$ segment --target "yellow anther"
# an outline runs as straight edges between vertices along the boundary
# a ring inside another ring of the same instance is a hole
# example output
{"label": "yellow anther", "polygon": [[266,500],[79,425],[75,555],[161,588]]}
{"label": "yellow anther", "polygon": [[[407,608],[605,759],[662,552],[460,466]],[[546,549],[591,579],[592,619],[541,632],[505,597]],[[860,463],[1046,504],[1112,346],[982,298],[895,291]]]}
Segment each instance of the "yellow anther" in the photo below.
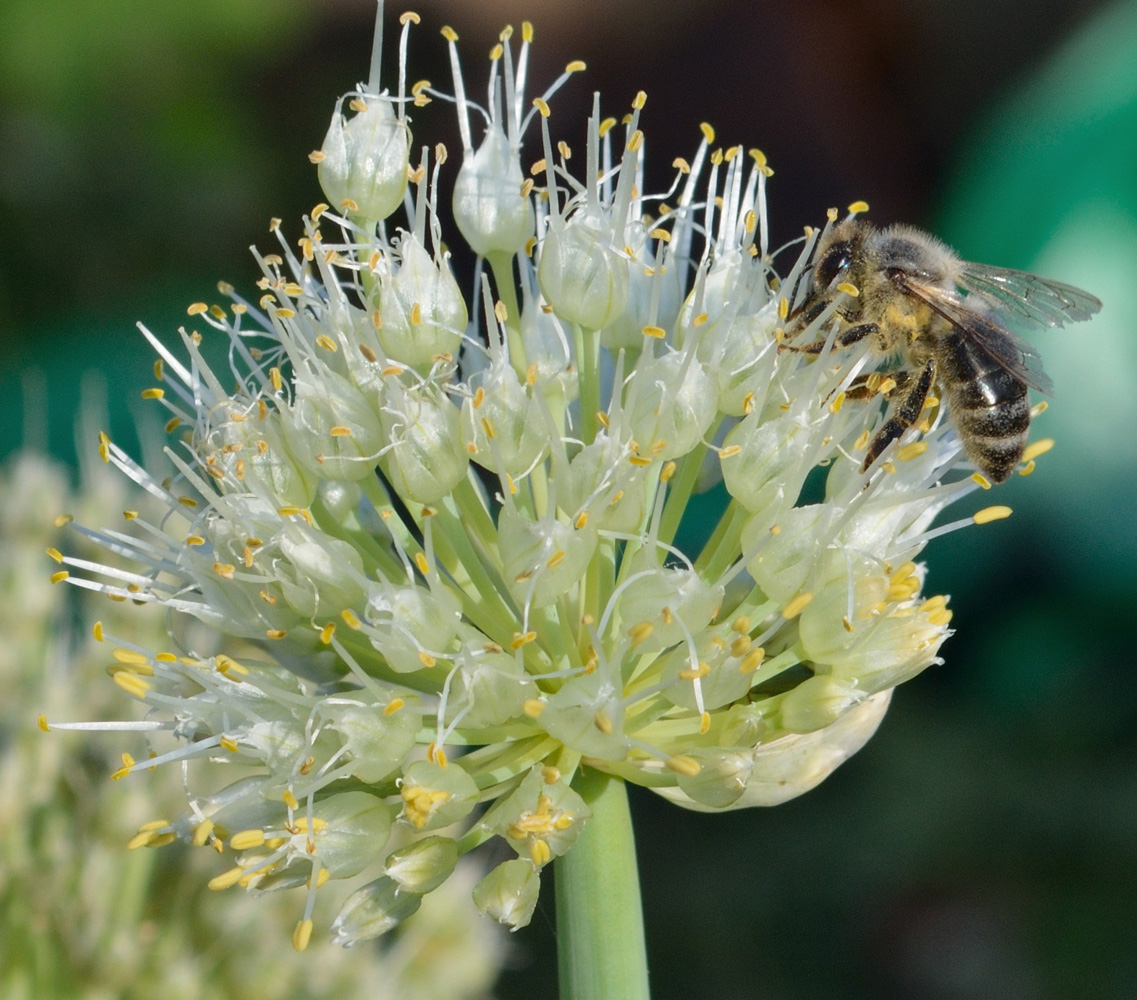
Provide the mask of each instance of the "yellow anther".
{"label": "yellow anther", "polygon": [[405,25],[408,23],[420,24],[421,20],[420,16],[414,11],[407,11],[399,16],[399,21],[400,25]]}
{"label": "yellow anther", "polygon": [[265,830],[251,829],[234,834],[229,841],[229,848],[236,851],[241,851],[262,846],[265,841]]}
{"label": "yellow anther", "polygon": [[277,640],[282,639],[287,636],[287,631],[280,629],[270,629],[266,631],[266,636],[271,639]]}
{"label": "yellow anther", "polygon": [[1031,417],[1036,418],[1048,409],[1048,403],[1046,400],[1042,400],[1033,406],[1030,412]]}
{"label": "yellow anther", "polygon": [[717,454],[720,460],[728,459],[740,453],[742,449],[740,445],[736,444],[733,444],[719,449]]}
{"label": "yellow anther", "polygon": [[550,785],[555,784],[561,779],[561,772],[557,767],[549,765],[542,768],[541,772],[545,783]]}
{"label": "yellow anther", "polygon": [[848,212],[851,214],[859,214],[869,211],[869,207],[868,203],[862,200],[857,200],[848,206]]}
{"label": "yellow anther", "polygon": [[838,392],[829,405],[829,411],[834,414],[839,413],[846,398],[846,392],[843,390]]}
{"label": "yellow anther", "polygon": [[546,840],[536,837],[530,846],[530,857],[532,862],[535,867],[540,867],[546,864],[552,857],[552,852]]}
{"label": "yellow anther", "polygon": [[909,600],[917,594],[919,590],[920,584],[919,580],[914,577],[898,583],[894,583],[889,589],[886,596],[886,600],[890,602],[901,602]]}
{"label": "yellow anther", "polygon": [[448,42],[453,43],[457,42],[459,37],[452,27],[445,25],[439,31]]}
{"label": "yellow anther", "polygon": [[396,697],[392,699],[384,709],[382,714],[390,716],[406,705],[404,699]]}
{"label": "yellow anther", "polygon": [[197,302],[191,304],[187,309],[187,314],[191,316],[199,315],[208,312],[208,305],[203,302]]}
{"label": "yellow anther", "polygon": [[358,630],[362,627],[362,622],[354,612],[350,609],[344,609],[341,613],[341,618],[350,628]]}
{"label": "yellow anther", "polygon": [[[310,918],[299,920],[294,930],[292,936],[292,945],[297,952],[302,952],[308,947],[313,931],[314,921]],[[321,874],[325,873],[327,869],[322,869]]]}
{"label": "yellow anther", "polygon": [[288,809],[293,810],[297,809],[299,806],[299,802],[291,790],[286,788],[282,794],[282,800]]}
{"label": "yellow anther", "polygon": [[597,410],[595,416],[598,423],[603,427],[607,429],[610,425],[608,414],[601,410]]}
{"label": "yellow anther", "polygon": [[1022,455],[1022,462],[1028,463],[1044,454],[1048,452],[1053,448],[1055,443],[1053,439],[1047,438],[1043,438],[1027,446]]}
{"label": "yellow anther", "polygon": [[713,127],[704,121],[699,126],[705,141],[708,145],[714,142],[715,134]]}
{"label": "yellow anther", "polygon": [[220,739],[219,744],[224,749],[231,753],[237,753],[239,750],[239,744],[232,737],[226,736]]}
{"label": "yellow anther", "polygon": [[666,332],[662,327],[649,325],[642,328],[642,332],[645,336],[660,339],[665,338]]}
{"label": "yellow anther", "polygon": [[550,116],[550,109],[548,103],[542,98],[533,98],[533,106],[537,108],[542,117],[547,118]]}
{"label": "yellow anther", "polygon": [[699,679],[706,676],[711,672],[711,668],[709,664],[701,661],[696,668],[689,668],[679,671],[678,676],[679,680],[691,681]]}
{"label": "yellow anther", "polygon": [[203,846],[210,841],[214,830],[214,824],[212,820],[205,819],[195,826],[193,831],[192,840],[193,845],[197,847]]}
{"label": "yellow anther", "polygon": [[983,490],[989,490],[992,485],[990,481],[980,473],[978,472],[972,474],[971,479],[979,485]]}
{"label": "yellow anther", "polygon": [[998,505],[985,508],[977,512],[973,516],[973,522],[977,524],[983,524],[1009,517],[1013,510],[1007,506]]}
{"label": "yellow anther", "polygon": [[557,142],[557,148],[562,157],[566,161],[570,159],[572,154],[571,147],[563,139]]}
{"label": "yellow anther", "polygon": [[538,637],[536,631],[529,631],[525,633],[514,633],[511,643],[511,648],[516,650],[533,641]]}
{"label": "yellow anther", "polygon": [[923,441],[914,441],[900,448],[896,453],[897,460],[904,462],[912,460],[924,454],[928,448],[927,443]]}
{"label": "yellow anther", "polygon": [[343,425],[337,425],[330,428],[329,432],[332,437],[348,437],[352,436],[351,428]]}
{"label": "yellow anther", "polygon": [[1031,459],[1019,470],[1019,476],[1027,476],[1033,473],[1036,467],[1036,463],[1035,460]]}
{"label": "yellow anther", "polygon": [[545,708],[547,704],[545,700],[538,698],[530,698],[523,702],[522,709],[525,715],[533,719],[538,718]]}
{"label": "yellow anther", "polygon": [[586,68],[586,63],[581,60],[572,60],[566,66],[564,72],[570,73],[583,72]]}
{"label": "yellow anther", "polygon": [[96,621],[92,628],[93,637],[99,642],[103,642],[105,638],[103,626],[101,621]]}
{"label": "yellow anther", "polygon": [[752,643],[751,637],[747,634],[739,635],[731,644],[730,649],[731,656],[738,658],[744,657],[750,650]]}
{"label": "yellow anther", "polygon": [[952,620],[953,612],[945,608],[934,611],[928,615],[928,619],[929,623],[935,626],[940,627],[946,626]]}
{"label": "yellow anther", "polygon": [[628,633],[633,645],[638,645],[650,637],[654,630],[654,625],[650,622],[644,621],[629,627]]}
{"label": "yellow anther", "polygon": [[702,768],[700,764],[692,757],[685,755],[676,755],[668,758],[665,762],[665,765],[668,769],[680,774],[690,777],[698,776]]}
{"label": "yellow anther", "polygon": [[528,21],[522,21],[522,37],[524,42],[531,44],[534,39],[534,31],[532,23]]}
{"label": "yellow anther", "polygon": [[566,557],[566,553],[562,550],[558,550],[547,560],[546,565],[548,569],[554,569],[562,563]]}
{"label": "yellow anther", "polygon": [[215,563],[212,568],[215,574],[226,579],[233,579],[235,574],[235,565],[220,563]]}
{"label": "yellow anther", "polygon": [[882,395],[886,395],[892,391],[897,387],[897,383],[895,379],[888,377],[880,382],[877,387],[877,391]]}
{"label": "yellow anther", "polygon": [[240,867],[234,867],[226,872],[213,878],[207,883],[207,887],[212,890],[220,890],[228,888],[238,883],[245,874],[245,870]]}
{"label": "yellow anther", "polygon": [[320,639],[322,643],[326,645],[330,643],[334,634],[336,626],[334,622],[331,622],[323,627],[320,633]]}
{"label": "yellow anther", "polygon": [[598,711],[594,716],[593,722],[596,729],[605,735],[611,735],[614,729],[612,720],[604,711]]}
{"label": "yellow anther", "polygon": [[430,570],[430,566],[425,556],[421,551],[414,554],[414,562],[421,575],[425,576],[429,575]]}
{"label": "yellow anther", "polygon": [[115,684],[124,691],[140,699],[144,698],[147,692],[151,689],[151,685],[136,674],[125,670],[121,670],[114,673],[113,678]]}
{"label": "yellow anther", "polygon": [[155,838],[155,834],[151,831],[140,831],[128,840],[126,844],[127,850],[133,850],[150,845]]}
{"label": "yellow anther", "polygon": [[632,152],[638,151],[643,146],[643,134],[642,130],[636,129],[629,138],[627,145],[627,149]]}
{"label": "yellow anther", "polygon": [[417,655],[424,667],[430,668],[436,665],[437,661],[434,657],[425,651],[420,651]]}
{"label": "yellow anther", "polygon": [[830,207],[826,212],[827,219],[831,222],[835,222],[838,217],[838,210],[834,207]]}
{"label": "yellow anther", "polygon": [[908,561],[895,570],[890,577],[890,584],[895,585],[903,582],[913,576],[917,568],[916,564],[912,561]]}
{"label": "yellow anther", "polygon": [[860,291],[855,285],[849,282],[842,282],[837,285],[837,290],[842,292],[854,298],[859,297]]}
{"label": "yellow anther", "polygon": [[574,526],[577,530],[581,530],[587,524],[589,515],[587,511],[581,511],[574,520]]}
{"label": "yellow anther", "polygon": [[790,619],[797,617],[812,600],[814,596],[811,592],[803,591],[793,598],[786,606],[783,611],[783,617]]}

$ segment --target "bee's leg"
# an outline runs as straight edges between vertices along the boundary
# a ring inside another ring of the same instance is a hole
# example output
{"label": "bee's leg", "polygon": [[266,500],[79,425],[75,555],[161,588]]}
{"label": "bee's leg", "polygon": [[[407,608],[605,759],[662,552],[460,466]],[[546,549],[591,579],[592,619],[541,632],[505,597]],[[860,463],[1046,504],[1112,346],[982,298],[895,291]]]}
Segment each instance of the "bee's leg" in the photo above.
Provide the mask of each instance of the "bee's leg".
{"label": "bee's leg", "polygon": [[[904,393],[917,375],[910,371],[883,372],[875,371],[855,378],[845,391],[845,400],[860,402],[867,401],[880,393],[890,400],[895,392]],[[893,383],[891,388],[887,387],[889,380]]]}
{"label": "bee's leg", "polygon": [[924,404],[934,384],[936,371],[934,359],[929,358],[922,369],[917,373],[900,373],[894,376],[899,385],[901,381],[898,375],[903,374],[909,376],[903,381],[911,383],[898,402],[893,413],[885,422],[870,443],[860,471],[866,471],[879,457],[887,447],[895,441],[918,420],[924,408]]}
{"label": "bee's leg", "polygon": [[[834,349],[841,349],[853,345],[867,336],[878,332],[879,328],[876,323],[861,323],[849,327],[838,333],[834,341]],[[797,346],[789,344],[782,344],[780,349],[815,355],[820,354],[826,346],[827,340],[820,340],[809,344]]]}

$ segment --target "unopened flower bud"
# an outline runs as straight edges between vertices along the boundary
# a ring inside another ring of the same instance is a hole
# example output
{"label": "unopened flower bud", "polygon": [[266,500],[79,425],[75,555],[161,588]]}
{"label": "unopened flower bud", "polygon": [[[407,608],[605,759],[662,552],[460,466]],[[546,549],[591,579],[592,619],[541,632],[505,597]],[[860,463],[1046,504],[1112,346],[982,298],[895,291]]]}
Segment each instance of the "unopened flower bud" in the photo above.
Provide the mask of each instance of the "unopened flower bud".
{"label": "unopened flower bud", "polygon": [[461,420],[462,432],[473,461],[491,471],[519,478],[532,467],[548,445],[548,428],[542,416],[539,401],[521,384],[514,369],[504,358],[499,358],[480,373],[481,377],[469,380],[476,393],[464,401]]}
{"label": "unopened flower bud", "polygon": [[437,363],[446,363],[456,355],[468,318],[465,302],[446,259],[434,259],[413,235],[405,234],[399,245],[400,264],[392,275],[381,277],[378,304],[381,321],[377,334],[384,350],[390,359],[425,372]]}
{"label": "unopened flower bud", "polygon": [[467,156],[458,172],[454,187],[453,206],[454,218],[459,230],[471,248],[478,254],[484,256],[497,252],[512,254],[519,252],[534,233],[535,224],[534,211],[530,199],[521,195],[523,179],[518,150],[512,149],[500,125],[489,127],[482,145],[472,156]]}
{"label": "unopened flower bud", "polygon": [[414,745],[421,723],[421,709],[415,704],[405,703],[403,699],[392,696],[385,705],[369,705],[356,702],[331,702],[326,709],[330,727],[340,733],[353,760],[349,774],[366,783],[376,783],[389,777],[400,768]]}
{"label": "unopened flower bud", "polygon": [[558,316],[567,321],[591,330],[601,329],[622,313],[627,305],[629,286],[628,261],[609,245],[603,234],[604,222],[591,222],[586,216],[578,215],[561,227],[550,227],[542,244],[537,274],[541,291]]}
{"label": "unopened flower bud", "polygon": [[369,883],[350,895],[340,910],[331,927],[333,943],[346,947],[383,935],[417,911],[422,902],[422,896],[416,893],[402,891],[397,882],[386,876]]}
{"label": "unopened flower bud", "polygon": [[399,673],[411,673],[430,666],[429,658],[436,659],[445,654],[457,633],[460,620],[460,601],[444,584],[431,588],[414,585],[380,584],[370,584],[365,619],[375,629],[371,636],[372,645],[383,654],[390,668]]}
{"label": "unopened flower bud", "polygon": [[465,476],[469,460],[468,453],[460,440],[459,411],[445,396],[427,386],[401,393],[398,399],[391,399],[383,415],[385,427],[391,439],[391,446],[383,458],[384,469],[395,488],[405,500],[426,504],[436,502],[452,490]]}
{"label": "unopened flower bud", "polygon": [[633,437],[644,447],[650,447],[653,456],[661,461],[682,456],[697,446],[718,411],[716,381],[702,364],[681,352],[670,352],[642,363],[629,389],[625,406]]}
{"label": "unopened flower bud", "polygon": [[439,836],[430,836],[412,843],[392,853],[386,860],[386,875],[395,881],[402,890],[422,894],[428,893],[443,883],[454,870],[458,857],[457,843],[451,838]]}
{"label": "unopened flower bud", "polygon": [[389,102],[376,95],[365,95],[366,108],[347,121],[337,107],[322,148],[323,157],[318,166],[319,181],[330,203],[340,209],[345,202],[354,203],[353,213],[372,221],[385,220],[402,202],[407,182],[410,135],[405,119],[396,117]]}
{"label": "unopened flower bud", "polygon": [[518,601],[531,607],[540,608],[552,603],[579,580],[586,570],[597,543],[596,530],[589,524],[578,530],[552,516],[535,520],[526,517],[519,512],[507,508],[499,516],[499,536],[505,581]]}
{"label": "unopened flower bud", "polygon": [[350,791],[334,795],[317,803],[314,812],[314,819],[318,827],[313,837],[321,863],[334,878],[347,878],[357,874],[381,855],[392,825],[391,811],[381,798],[364,791]]}
{"label": "unopened flower bud", "polygon": [[481,912],[515,931],[528,925],[536,908],[540,886],[540,876],[528,862],[519,858],[498,865],[476,885],[473,891],[473,901]]}
{"label": "unopened flower bud", "polygon": [[855,683],[830,676],[818,675],[806,679],[785,695],[781,704],[781,718],[783,727],[792,733],[809,733],[832,724],[847,711],[866,697],[865,692],[858,689]]}

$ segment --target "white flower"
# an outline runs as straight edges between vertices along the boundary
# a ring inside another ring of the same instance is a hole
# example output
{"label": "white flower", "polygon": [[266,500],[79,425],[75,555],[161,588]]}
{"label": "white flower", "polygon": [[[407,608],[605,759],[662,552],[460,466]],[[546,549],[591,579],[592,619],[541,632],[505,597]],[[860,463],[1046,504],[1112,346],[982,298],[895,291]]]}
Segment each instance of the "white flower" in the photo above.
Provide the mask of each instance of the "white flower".
{"label": "white flower", "polygon": [[[110,567],[69,560],[76,584],[193,617],[247,644],[220,657],[180,644],[176,627],[167,652],[126,646],[115,681],[150,707],[154,725],[184,740],[138,767],[206,757],[231,763],[239,779],[220,795],[192,796],[188,818],[152,829],[239,852],[225,884],[308,884],[309,901],[323,880],[366,864],[353,832],[367,828],[387,866],[343,911],[335,935],[347,944],[394,926],[474,846],[501,835],[520,856],[482,882],[474,896],[485,911],[516,928],[534,911],[537,869],[571,847],[590,814],[570,785],[579,768],[601,769],[698,810],[772,804],[812,788],[871,736],[894,687],[935,661],[949,631],[945,597],[924,598],[919,552],[930,536],[963,524],[930,527],[943,508],[986,484],[962,472],[959,438],[936,410],[866,475],[860,462],[882,406],[845,398],[870,361],[866,345],[833,350],[832,307],[797,334],[828,345],[816,358],[785,347],[790,302],[819,234],[811,229],[780,277],[767,243],[765,195],[770,169],[760,152],[718,147],[708,126],[691,161],[678,160],[672,190],[654,196],[643,191],[642,93],[622,126],[593,108],[579,180],[552,139],[549,94],[581,66],[574,64],[524,116],[529,28],[515,66],[508,30],[492,55],[488,136],[474,152],[453,31],[449,30],[464,152],[455,201],[458,228],[487,264],[464,301],[446,260],[435,194],[445,149],[412,170],[406,227],[372,209],[313,209],[296,253],[281,234],[279,253],[263,256],[259,309],[224,287],[229,304],[190,308],[198,328],[181,331],[188,365],[144,331],[164,362],[162,401],[179,433],[168,449],[179,475],[160,484],[109,441],[102,453],[167,507],[142,540],[96,534],[118,557]],[[353,146],[333,127],[321,176],[330,201],[363,203],[343,185],[374,176],[408,121],[403,97],[379,97],[373,79],[366,113],[387,116]],[[730,500],[716,526],[688,506],[697,484],[721,479]],[[542,187],[518,178],[525,130],[540,125]],[[227,342],[233,370],[215,374],[197,347],[203,335]],[[441,95],[425,85],[412,89],[416,105]],[[676,547],[681,524],[694,547]]]}

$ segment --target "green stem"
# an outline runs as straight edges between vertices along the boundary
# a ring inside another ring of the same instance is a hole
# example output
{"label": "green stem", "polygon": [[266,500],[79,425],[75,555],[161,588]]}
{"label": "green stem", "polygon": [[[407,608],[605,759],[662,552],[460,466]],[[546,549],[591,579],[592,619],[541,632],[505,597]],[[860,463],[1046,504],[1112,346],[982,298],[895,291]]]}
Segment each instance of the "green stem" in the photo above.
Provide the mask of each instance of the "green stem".
{"label": "green stem", "polygon": [[647,961],[634,838],[624,782],[585,766],[571,784],[594,812],[573,849],[555,861],[559,984],[561,1000],[649,1000]]}

